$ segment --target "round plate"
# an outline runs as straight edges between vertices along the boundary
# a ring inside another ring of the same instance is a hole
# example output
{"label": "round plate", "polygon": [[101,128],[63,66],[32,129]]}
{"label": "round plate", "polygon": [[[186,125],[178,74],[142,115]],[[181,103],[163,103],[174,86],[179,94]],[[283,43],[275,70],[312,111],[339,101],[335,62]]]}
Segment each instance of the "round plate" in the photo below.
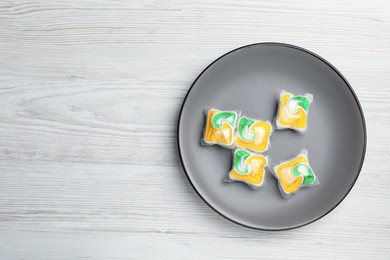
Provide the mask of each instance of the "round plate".
{"label": "round plate", "polygon": [[[352,188],[360,172],[364,158],[366,145],[366,130],[364,117],[358,100],[350,85],[337,69],[324,59],[309,51],[299,47],[278,43],[264,43],[245,46],[232,51],[217,59],[200,74],[191,87],[184,101],[179,118],[178,131],[178,144],[181,161],[189,180],[202,199],[219,214],[236,223],[252,228],[266,230],[279,230],[295,228],[312,222],[327,214],[341,202]],[[312,93],[315,100],[309,108],[307,134],[300,134],[290,130],[274,131],[271,137],[271,148],[265,153],[269,155],[271,167],[281,161],[288,159],[307,148],[311,166],[318,177],[320,185],[302,189],[287,200],[281,196],[276,179],[267,171],[266,182],[259,190],[255,190],[240,182],[227,183],[223,180],[231,169],[232,151],[216,145],[207,147],[200,145],[205,121],[204,109],[213,107],[222,110],[238,110],[250,117],[265,120],[273,120],[277,109],[277,96],[278,90],[284,89],[295,94]]]}

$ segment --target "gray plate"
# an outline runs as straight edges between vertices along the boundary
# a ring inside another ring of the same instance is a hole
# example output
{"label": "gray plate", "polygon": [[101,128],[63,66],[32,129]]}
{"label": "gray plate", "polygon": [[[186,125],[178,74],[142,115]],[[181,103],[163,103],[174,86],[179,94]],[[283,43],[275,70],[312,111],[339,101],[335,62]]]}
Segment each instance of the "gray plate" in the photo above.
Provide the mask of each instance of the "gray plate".
{"label": "gray plate", "polygon": [[[183,103],[178,126],[178,144],[181,161],[189,180],[202,199],[217,212],[231,221],[248,227],[265,230],[280,230],[294,228],[310,223],[327,214],[343,200],[354,184],[359,174],[364,159],[366,143],[366,131],[364,117],[356,96],[345,78],[330,64],[316,54],[296,46],[277,43],[265,43],[246,46],[227,53],[215,61],[204,70],[192,85]],[[271,137],[271,148],[267,153],[271,159],[271,165],[295,155],[304,148],[308,150],[310,163],[321,183],[317,186],[302,189],[288,200],[282,198],[275,178],[268,171],[265,185],[259,190],[254,190],[241,182],[227,183],[223,181],[231,167],[232,151],[218,146],[205,147],[200,145],[205,120],[204,109],[213,107],[223,110],[240,110],[246,115],[253,118],[273,120],[277,107],[277,89],[284,89],[296,94],[312,93],[315,101],[310,105],[307,134],[303,135],[290,130],[275,131]]]}

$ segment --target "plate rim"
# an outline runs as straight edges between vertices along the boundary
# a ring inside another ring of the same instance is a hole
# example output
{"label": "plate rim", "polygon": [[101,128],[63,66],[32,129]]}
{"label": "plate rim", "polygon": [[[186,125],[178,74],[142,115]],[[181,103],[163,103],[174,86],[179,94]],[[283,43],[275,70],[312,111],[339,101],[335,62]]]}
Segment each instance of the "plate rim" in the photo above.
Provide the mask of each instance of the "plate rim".
{"label": "plate rim", "polygon": [[[290,44],[278,42],[262,42],[258,43],[253,43],[236,48],[222,55],[213,61],[207,66],[206,66],[193,82],[187,92],[184,98],[180,110],[177,125],[176,139],[180,162],[186,176],[194,190],[203,201],[205,203],[218,214],[224,218],[234,223],[247,228],[264,231],[282,231],[294,229],[308,225],[322,218],[331,212],[346,198],[354,186],[361,172],[366,154],[367,142],[367,130],[365,118],[361,105],[354,90],[350,84],[340,71],[328,61],[319,55],[302,47]],[[242,49],[257,46],[280,46],[295,49],[309,54],[323,62],[339,75],[347,86],[354,98],[358,107],[363,125],[363,149],[361,158],[357,173],[351,185],[348,189],[346,193],[339,202],[335,204],[332,208],[325,213],[311,220],[301,224],[282,228],[270,228],[251,226],[240,222],[229,217],[218,210],[208,201],[204,197],[198,190],[192,181],[188,173],[184,163],[181,151],[180,137],[180,128],[183,109],[186,103],[187,99],[193,88],[201,76],[213,65],[225,56]]]}

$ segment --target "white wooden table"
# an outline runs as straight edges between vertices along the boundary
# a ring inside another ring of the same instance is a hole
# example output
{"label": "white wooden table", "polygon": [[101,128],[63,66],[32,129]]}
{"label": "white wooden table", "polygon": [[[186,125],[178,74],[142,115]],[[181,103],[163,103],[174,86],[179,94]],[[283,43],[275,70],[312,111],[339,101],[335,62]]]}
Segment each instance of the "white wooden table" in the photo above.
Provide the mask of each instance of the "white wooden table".
{"label": "white wooden table", "polygon": [[[149,1],[139,0],[14,0],[1,0],[0,5],[0,259],[231,259],[275,258],[316,259],[389,259],[390,251],[390,30],[390,0],[359,1],[355,0],[341,1],[250,1],[230,0],[220,1],[190,0]],[[181,103],[193,80],[211,61],[230,50],[246,44],[267,41],[291,43],[312,50],[330,61],[345,75],[357,93],[365,113],[368,130],[368,144],[365,164],[356,185],[348,196],[332,213],[311,225],[285,232],[264,232],[247,229],[225,220],[208,207],[196,194],[186,178],[178,159],[176,140],[176,124]]]}

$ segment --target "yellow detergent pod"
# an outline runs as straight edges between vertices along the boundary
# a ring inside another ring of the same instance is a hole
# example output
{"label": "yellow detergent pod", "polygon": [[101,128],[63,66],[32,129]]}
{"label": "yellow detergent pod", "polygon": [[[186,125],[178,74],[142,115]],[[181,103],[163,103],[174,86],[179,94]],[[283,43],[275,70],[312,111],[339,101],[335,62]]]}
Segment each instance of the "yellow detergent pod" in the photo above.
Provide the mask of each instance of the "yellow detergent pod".
{"label": "yellow detergent pod", "polygon": [[258,188],[262,186],[265,180],[265,168],[268,164],[268,157],[258,154],[252,153],[248,151],[241,149],[236,149],[233,156],[233,164],[232,169],[229,173],[229,181],[240,181],[245,183],[254,188]]}
{"label": "yellow detergent pod", "polygon": [[272,126],[270,122],[266,121],[261,121],[242,116],[238,122],[237,133],[235,142],[237,147],[245,148],[255,152],[263,152],[269,149],[270,143],[270,136],[272,132]]}
{"label": "yellow detergent pod", "polygon": [[285,91],[281,91],[279,98],[278,112],[275,121],[276,128],[281,129],[293,129],[300,132],[305,132],[307,128],[307,119],[308,115],[309,107],[313,100],[313,95],[309,94],[305,94],[304,96],[296,96],[292,94]]}
{"label": "yellow detergent pod", "polygon": [[315,185],[319,183],[318,179],[310,166],[306,149],[296,157],[290,160],[281,163],[273,167],[273,174],[278,180],[280,189],[284,197],[288,197],[299,190],[302,187]]}
{"label": "yellow detergent pod", "polygon": [[235,138],[234,132],[236,127],[238,115],[236,111],[222,111],[215,109],[211,109],[206,112],[206,124],[202,141],[203,144],[207,145],[211,145],[216,144],[229,148],[233,147],[234,143],[234,136]]}

